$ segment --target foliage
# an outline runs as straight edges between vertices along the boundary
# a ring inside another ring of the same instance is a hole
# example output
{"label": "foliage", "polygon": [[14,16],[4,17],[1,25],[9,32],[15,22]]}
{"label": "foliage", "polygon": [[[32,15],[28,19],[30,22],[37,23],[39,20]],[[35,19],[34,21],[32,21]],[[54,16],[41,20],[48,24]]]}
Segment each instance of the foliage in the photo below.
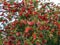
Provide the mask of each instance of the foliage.
{"label": "foliage", "polygon": [[[59,20],[60,14],[60,10],[59,6],[54,5],[56,4],[50,3],[42,3],[37,0],[28,0],[30,1],[26,0],[28,1],[23,1],[20,3],[16,2],[18,3],[14,2],[12,4],[7,2],[4,2],[4,9],[8,11],[9,13],[7,17],[9,20],[10,21],[11,21],[13,16],[15,20],[7,25],[7,26],[4,27],[4,31],[0,31],[2,35],[1,36],[5,35],[4,36],[3,39],[1,38],[3,43],[1,44],[6,45],[55,45],[59,44],[58,41],[58,36],[60,36],[60,30],[59,32],[60,28],[60,22],[59,24],[60,18]],[[40,8],[38,7],[41,6]],[[17,13],[19,14],[16,14]],[[2,21],[3,23],[3,20]]]}

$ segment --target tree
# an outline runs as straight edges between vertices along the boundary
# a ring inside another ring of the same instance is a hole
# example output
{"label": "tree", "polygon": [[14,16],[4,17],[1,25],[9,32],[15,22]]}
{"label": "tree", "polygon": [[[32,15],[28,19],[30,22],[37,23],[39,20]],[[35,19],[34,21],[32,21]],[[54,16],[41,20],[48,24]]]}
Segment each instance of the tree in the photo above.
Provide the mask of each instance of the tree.
{"label": "tree", "polygon": [[[4,8],[3,9],[7,11],[5,12],[9,15],[5,16],[9,21],[10,21],[12,22],[9,22],[6,26],[5,24],[4,29],[5,30],[1,31],[1,36],[6,36],[4,37],[3,37],[2,41],[3,43],[1,44],[8,45],[56,45],[60,43],[57,43],[58,39],[58,37],[60,34],[59,29],[60,31],[60,26],[59,17],[60,11],[58,10],[60,10],[59,6],[54,5],[56,4],[50,3],[41,3],[40,1],[36,0],[23,0],[21,3],[15,2],[10,1],[10,3],[6,2],[4,2]],[[1,22],[8,22],[5,20],[1,19]],[[13,21],[10,20],[15,19]],[[1,14],[4,15],[4,14],[5,13]],[[40,8],[38,7],[41,6]]]}

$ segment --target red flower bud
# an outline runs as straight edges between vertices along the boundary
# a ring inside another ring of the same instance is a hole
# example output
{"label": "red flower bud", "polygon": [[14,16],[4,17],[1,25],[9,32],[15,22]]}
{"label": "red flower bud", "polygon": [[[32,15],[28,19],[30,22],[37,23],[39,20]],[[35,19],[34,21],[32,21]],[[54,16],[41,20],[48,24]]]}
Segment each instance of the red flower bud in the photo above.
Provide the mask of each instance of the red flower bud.
{"label": "red flower bud", "polygon": [[20,21],[24,24],[27,24],[27,21],[26,20],[22,20]]}
{"label": "red flower bud", "polygon": [[12,41],[16,39],[15,38],[14,36],[8,36],[8,39]]}
{"label": "red flower bud", "polygon": [[25,11],[25,7],[23,7],[20,9],[24,12]]}
{"label": "red flower bud", "polygon": [[9,3],[5,2],[2,4],[6,5]]}
{"label": "red flower bud", "polygon": [[39,29],[42,30],[45,28],[42,26],[41,25]]}
{"label": "red flower bud", "polygon": [[16,44],[17,45],[21,45],[21,41],[19,39]]}
{"label": "red flower bud", "polygon": [[8,6],[9,9],[11,5],[10,4],[6,5]]}
{"label": "red flower bud", "polygon": [[28,25],[32,26],[33,24],[34,26],[34,22],[32,21],[27,21]]}
{"label": "red flower bud", "polygon": [[37,34],[34,34],[32,35],[34,40],[35,40],[37,36],[35,35]]}
{"label": "red flower bud", "polygon": [[16,32],[16,36],[20,36],[20,32]]}
{"label": "red flower bud", "polygon": [[13,42],[9,41],[8,40],[7,45],[12,45],[12,43]]}
{"label": "red flower bud", "polygon": [[19,16],[22,16],[23,15],[23,11],[20,11],[19,14]]}
{"label": "red flower bud", "polygon": [[42,40],[42,43],[47,43],[47,40]]}
{"label": "red flower bud", "polygon": [[41,45],[40,42],[36,42],[36,45]]}
{"label": "red flower bud", "polygon": [[51,29],[51,33],[53,33],[55,30],[56,29]]}
{"label": "red flower bud", "polygon": [[31,30],[33,29],[30,27],[26,27],[25,30],[26,33],[30,31]]}
{"label": "red flower bud", "polygon": [[43,38],[43,34],[41,32],[39,36],[39,37]]}

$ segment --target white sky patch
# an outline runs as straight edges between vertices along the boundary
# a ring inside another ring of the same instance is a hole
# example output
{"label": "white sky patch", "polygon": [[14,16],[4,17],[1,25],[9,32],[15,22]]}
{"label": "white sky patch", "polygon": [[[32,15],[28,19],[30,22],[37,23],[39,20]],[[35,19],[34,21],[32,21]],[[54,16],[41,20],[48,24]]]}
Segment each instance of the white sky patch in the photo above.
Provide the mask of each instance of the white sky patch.
{"label": "white sky patch", "polygon": [[50,0],[50,2],[54,2],[56,4],[60,3],[60,0]]}
{"label": "white sky patch", "polygon": [[4,27],[1,21],[0,24],[0,29],[3,30],[4,28]]}
{"label": "white sky patch", "polygon": [[21,0],[16,0],[14,2],[22,3],[21,2],[23,1]]}

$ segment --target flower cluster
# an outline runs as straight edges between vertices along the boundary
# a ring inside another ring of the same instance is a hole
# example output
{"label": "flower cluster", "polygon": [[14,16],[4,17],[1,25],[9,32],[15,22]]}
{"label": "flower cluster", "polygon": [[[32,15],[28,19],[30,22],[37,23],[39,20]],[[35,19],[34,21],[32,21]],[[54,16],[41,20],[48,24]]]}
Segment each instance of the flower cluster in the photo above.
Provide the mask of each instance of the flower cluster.
{"label": "flower cluster", "polygon": [[[7,10],[8,14],[7,18],[10,20],[12,20],[12,16],[15,20],[14,21],[10,23],[6,26],[3,28],[5,28],[4,31],[6,33],[6,37],[2,39],[3,41],[3,43],[1,44],[6,45],[58,45],[58,36],[60,36],[60,21],[59,23],[60,19],[59,16],[60,18],[60,10],[59,6],[54,5],[56,4],[50,3],[42,3],[37,0],[33,1],[34,0],[31,0],[27,1],[29,0],[25,1],[26,0],[22,1],[21,3],[16,3],[14,2],[13,4],[7,3],[9,2],[4,2],[4,6],[3,9]],[[38,7],[41,6],[40,8]]]}

